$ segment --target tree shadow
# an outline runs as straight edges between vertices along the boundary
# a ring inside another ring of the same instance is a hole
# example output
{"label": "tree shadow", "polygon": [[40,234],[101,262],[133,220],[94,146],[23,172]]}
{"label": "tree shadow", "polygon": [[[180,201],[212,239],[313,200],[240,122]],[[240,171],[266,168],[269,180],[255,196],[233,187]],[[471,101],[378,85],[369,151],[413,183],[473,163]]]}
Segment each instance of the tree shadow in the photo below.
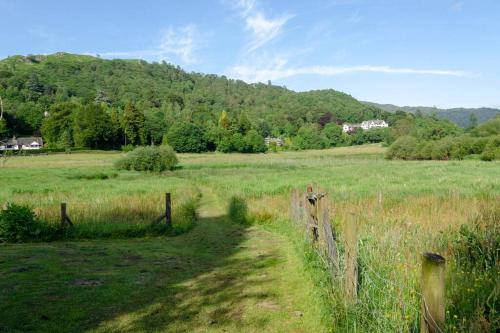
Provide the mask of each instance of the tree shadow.
{"label": "tree shadow", "polygon": [[[0,317],[4,318],[0,324],[0,331],[75,332],[95,331],[102,332],[169,331],[182,332],[199,331],[206,327],[237,327],[244,314],[246,301],[261,302],[276,296],[266,288],[258,289],[259,285],[271,283],[267,274],[260,274],[264,269],[277,264],[279,255],[271,251],[263,255],[256,251],[242,255],[243,244],[248,238],[249,228],[231,222],[224,216],[202,218],[191,232],[177,237],[150,238],[85,242],[66,242],[46,244],[30,244],[19,246],[7,246],[0,257],[0,263],[5,263],[8,269],[0,271],[0,288],[4,288],[0,298]],[[265,327],[265,319],[256,324]],[[253,288],[242,291],[250,284]]]}

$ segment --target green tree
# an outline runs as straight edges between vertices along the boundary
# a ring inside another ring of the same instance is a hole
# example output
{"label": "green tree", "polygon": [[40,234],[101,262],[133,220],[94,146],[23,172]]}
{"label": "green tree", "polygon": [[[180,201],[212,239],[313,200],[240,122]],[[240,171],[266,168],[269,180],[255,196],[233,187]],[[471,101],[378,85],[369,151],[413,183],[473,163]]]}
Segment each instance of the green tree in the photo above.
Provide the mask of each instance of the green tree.
{"label": "green tree", "polygon": [[47,146],[55,148],[62,147],[71,147],[73,143],[72,126],[73,128],[73,111],[81,107],[81,105],[73,102],[64,102],[55,104],[50,108],[48,117],[43,120],[41,131]]}
{"label": "green tree", "polygon": [[181,121],[173,124],[165,136],[163,143],[172,146],[175,151],[183,153],[186,152],[193,152],[197,153],[200,152],[207,151],[207,142],[206,134],[203,128],[193,123],[183,122]]}
{"label": "green tree", "polygon": [[328,143],[329,146],[334,147],[339,145],[343,142],[342,137],[342,127],[334,123],[329,123],[327,124],[326,124],[322,131],[322,135],[327,139]]}
{"label": "green tree", "polygon": [[226,111],[225,110],[221,112],[218,123],[221,128],[225,129],[229,129],[229,128],[231,124],[230,120]]}
{"label": "green tree", "polygon": [[244,134],[249,130],[251,129],[251,124],[248,118],[245,113],[242,113],[238,118],[238,120],[236,124],[236,131],[242,134]]}
{"label": "green tree", "polygon": [[267,146],[265,145],[264,138],[255,130],[249,130],[245,136],[246,150],[245,152],[254,153],[259,153],[267,151]]}
{"label": "green tree", "polygon": [[476,114],[472,113],[471,113],[469,117],[469,124],[468,128],[472,129],[476,127],[477,127],[478,123],[478,118]]}
{"label": "green tree", "polygon": [[7,136],[9,131],[8,130],[7,123],[5,119],[6,118],[0,118],[0,138],[6,137]]}
{"label": "green tree", "polygon": [[126,140],[125,144],[140,145],[146,143],[146,137],[145,118],[144,114],[133,105],[134,104],[129,103],[126,107],[124,111],[123,120],[123,128]]}
{"label": "green tree", "polygon": [[164,113],[159,109],[147,109],[144,114],[145,114],[145,125],[148,142],[155,143],[161,143],[162,140],[168,128],[165,118]]}
{"label": "green tree", "polygon": [[113,141],[113,129],[111,123],[111,118],[100,105],[90,104],[85,106],[78,108],[74,114],[73,125],[73,134],[75,146],[96,149],[111,148]]}
{"label": "green tree", "polygon": [[294,143],[297,148],[302,149],[321,149],[325,147],[327,143],[325,139],[321,135],[318,125],[314,124],[308,124],[301,127],[298,131],[297,135],[294,139]]}

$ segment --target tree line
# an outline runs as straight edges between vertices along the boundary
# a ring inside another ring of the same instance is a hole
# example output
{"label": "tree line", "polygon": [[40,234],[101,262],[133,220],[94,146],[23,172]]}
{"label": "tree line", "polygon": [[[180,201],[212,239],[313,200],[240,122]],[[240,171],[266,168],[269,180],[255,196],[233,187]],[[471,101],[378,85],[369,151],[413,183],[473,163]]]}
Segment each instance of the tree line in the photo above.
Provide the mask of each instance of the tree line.
{"label": "tree line", "polygon": [[[48,148],[129,149],[133,146],[169,144],[178,152],[196,152],[211,151],[251,153],[282,149],[315,149],[380,142],[390,145],[403,136],[411,136],[419,142],[440,140],[444,138],[465,135],[471,129],[462,129],[450,122],[431,115],[411,114],[401,111],[390,113],[373,106],[363,104],[346,94],[333,90],[321,90],[297,93],[282,87],[269,84],[250,84],[220,76],[185,72],[181,68],[165,63],[149,63],[139,60],[108,60],[87,56],[59,53],[46,56],[14,56],[0,61],[0,94],[3,98],[5,112],[0,120],[0,137],[31,135],[42,135]],[[360,129],[349,134],[343,133],[340,125],[345,122],[356,123],[371,119],[382,119],[389,123],[389,128],[364,131]],[[263,139],[268,136],[282,138],[286,147],[266,146]]]}

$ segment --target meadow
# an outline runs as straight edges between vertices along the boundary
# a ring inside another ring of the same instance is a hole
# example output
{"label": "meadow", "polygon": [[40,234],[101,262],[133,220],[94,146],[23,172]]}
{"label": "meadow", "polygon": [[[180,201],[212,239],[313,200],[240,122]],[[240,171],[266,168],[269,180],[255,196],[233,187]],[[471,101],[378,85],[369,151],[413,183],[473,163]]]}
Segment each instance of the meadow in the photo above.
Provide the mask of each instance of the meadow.
{"label": "meadow", "polygon": [[[379,144],[314,151],[286,152],[263,154],[179,154],[180,165],[176,170],[159,174],[115,170],[113,164],[122,154],[117,152],[102,152],[11,157],[0,170],[0,203],[12,202],[30,205],[41,219],[58,224],[60,202],[67,202],[69,215],[76,225],[84,225],[102,239],[39,243],[0,245],[0,331],[146,332],[151,330],[173,332],[239,331],[294,332],[369,332],[412,331],[418,328],[420,256],[425,251],[439,252],[448,258],[448,282],[447,331],[493,331],[499,328],[498,317],[498,257],[490,270],[469,269],[466,273],[452,258],[463,225],[499,226],[500,162],[465,161],[389,161],[384,159],[384,149]],[[352,212],[359,219],[360,279],[359,302],[354,306],[343,303],[341,286],[329,278],[321,262],[310,250],[288,220],[290,190],[303,189],[312,181],[322,186],[333,209],[331,222],[341,245],[343,220]],[[174,206],[197,193],[202,195],[198,225],[188,233],[174,237],[142,237],[130,239],[112,237],[114,230],[149,224],[162,212],[165,192],[171,192]],[[226,215],[227,202],[234,194],[246,198],[254,224],[247,226],[232,224]]]}

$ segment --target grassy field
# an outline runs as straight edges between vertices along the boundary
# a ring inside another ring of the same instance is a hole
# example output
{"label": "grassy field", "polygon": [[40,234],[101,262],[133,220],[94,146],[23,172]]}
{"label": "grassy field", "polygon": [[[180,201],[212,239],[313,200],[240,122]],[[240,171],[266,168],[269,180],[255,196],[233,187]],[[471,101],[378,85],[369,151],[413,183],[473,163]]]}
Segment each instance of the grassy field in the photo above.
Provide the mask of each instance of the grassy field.
{"label": "grassy field", "polygon": [[[11,202],[30,204],[43,220],[58,222],[59,202],[68,202],[68,213],[76,224],[85,224],[92,228],[105,225],[111,229],[151,222],[162,210],[164,191],[172,192],[174,205],[193,193],[202,193],[201,220],[191,232],[177,237],[158,237],[30,244],[0,245],[0,331],[89,332],[165,331],[170,332],[287,332],[356,331],[367,332],[409,331],[417,326],[419,305],[418,288],[420,252],[435,251],[448,255],[455,234],[463,224],[468,224],[484,215],[484,210],[499,209],[500,179],[500,163],[475,161],[388,161],[383,159],[384,148],[374,145],[326,150],[253,155],[231,154],[180,154],[180,167],[172,172],[153,174],[114,170],[113,163],[121,153],[90,153],[19,157],[11,158],[0,171],[0,203]],[[315,181],[328,191],[328,199],[334,208],[332,224],[342,237],[342,222],[348,213],[355,213],[360,221],[360,256],[363,282],[360,289],[359,303],[353,307],[343,305],[336,289],[329,286],[313,259],[305,257],[299,241],[295,240],[286,221],[290,189],[303,187]],[[225,217],[225,204],[235,193],[247,199],[252,215],[259,223],[251,227],[237,226]],[[460,311],[449,305],[449,331],[470,327]],[[497,278],[477,274],[473,277],[488,280],[478,284],[478,289],[499,288]],[[457,287],[471,277],[452,275]],[[483,325],[480,330],[495,329]],[[499,222],[493,213],[493,223]]]}

